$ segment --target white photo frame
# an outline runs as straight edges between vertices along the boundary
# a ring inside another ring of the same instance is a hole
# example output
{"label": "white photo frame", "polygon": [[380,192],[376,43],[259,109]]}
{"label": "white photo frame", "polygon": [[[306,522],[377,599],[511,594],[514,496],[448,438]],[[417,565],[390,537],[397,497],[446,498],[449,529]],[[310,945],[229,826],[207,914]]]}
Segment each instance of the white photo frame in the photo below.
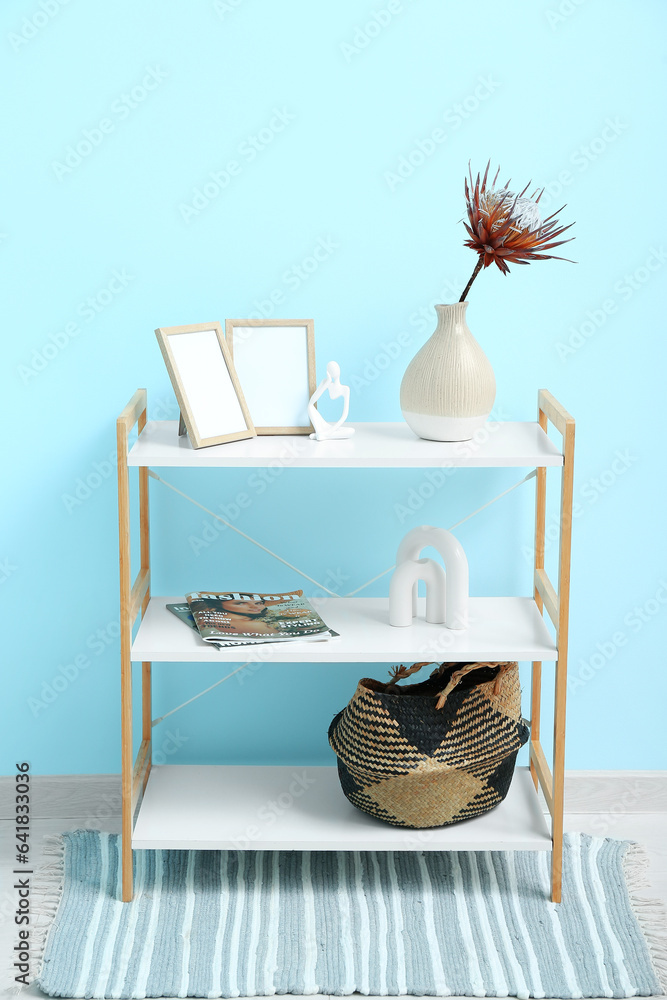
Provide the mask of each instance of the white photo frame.
{"label": "white photo frame", "polygon": [[192,446],[196,449],[257,436],[256,432],[241,388],[220,322],[206,323],[155,329],[157,338]]}
{"label": "white photo frame", "polygon": [[308,414],[308,403],[316,388],[314,319],[226,319],[225,336],[258,435],[289,434],[309,434],[313,430]]}

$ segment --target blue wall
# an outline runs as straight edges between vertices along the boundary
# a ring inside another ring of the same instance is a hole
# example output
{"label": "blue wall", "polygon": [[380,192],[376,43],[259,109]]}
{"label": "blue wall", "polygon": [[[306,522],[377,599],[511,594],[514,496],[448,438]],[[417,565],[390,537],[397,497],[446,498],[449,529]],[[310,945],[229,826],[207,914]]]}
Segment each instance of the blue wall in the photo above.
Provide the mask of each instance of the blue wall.
{"label": "blue wall", "polygon": [[[666,6],[656,0],[494,2],[251,0],[115,3],[4,0],[1,11],[2,91],[12,99],[5,112],[0,251],[4,275],[5,516],[0,554],[5,657],[1,771],[29,758],[36,773],[119,771],[118,599],[114,420],[137,386],[148,386],[150,418],[175,418],[175,402],[153,333],[154,327],[265,313],[315,317],[318,372],[334,357],[353,386],[352,419],[399,420],[398,389],[405,366],[435,326],[434,303],[457,298],[476,260],[462,244],[463,182],[469,158],[477,170],[491,156],[516,183],[546,184],[545,202],[576,224],[571,263],[553,261],[482,274],[471,292],[468,320],[496,370],[498,413],[508,419],[534,419],[537,388],[548,386],[578,418],[568,759],[570,768],[667,768],[664,741],[666,564],[664,525],[664,346],[660,292],[667,256],[659,229],[662,164]],[[403,517],[401,507],[424,473],[284,471],[238,515],[238,526],[344,594],[392,563],[398,538],[414,523],[451,524],[521,477],[516,471],[459,471],[417,512]],[[162,725],[157,750],[172,761],[329,759],[325,728],[367,668],[316,664],[247,671]],[[234,585],[291,589],[302,582],[228,530],[214,535],[206,515],[156,484],[152,489],[155,594]],[[523,487],[461,528],[476,594],[529,593],[534,487]],[[155,712],[162,713],[219,678],[220,668],[188,664],[155,666]],[[214,509],[247,488],[248,471],[184,476],[175,469],[166,477]],[[385,595],[386,579],[365,592]]]}

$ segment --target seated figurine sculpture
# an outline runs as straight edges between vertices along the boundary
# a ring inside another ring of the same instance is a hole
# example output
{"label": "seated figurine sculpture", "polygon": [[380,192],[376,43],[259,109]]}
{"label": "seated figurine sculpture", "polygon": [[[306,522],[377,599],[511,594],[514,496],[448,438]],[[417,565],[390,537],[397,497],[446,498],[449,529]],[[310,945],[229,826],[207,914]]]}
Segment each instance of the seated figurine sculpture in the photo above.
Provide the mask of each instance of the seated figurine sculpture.
{"label": "seated figurine sculpture", "polygon": [[[346,440],[356,432],[352,426],[343,426],[349,411],[350,388],[340,383],[340,366],[335,362],[329,362],[326,369],[327,375],[320,383],[310,399],[308,406],[308,415],[315,432],[310,434],[310,438],[318,441],[329,440]],[[315,404],[327,391],[331,399],[343,398],[343,409],[340,418],[333,425],[326,421],[316,409]]]}

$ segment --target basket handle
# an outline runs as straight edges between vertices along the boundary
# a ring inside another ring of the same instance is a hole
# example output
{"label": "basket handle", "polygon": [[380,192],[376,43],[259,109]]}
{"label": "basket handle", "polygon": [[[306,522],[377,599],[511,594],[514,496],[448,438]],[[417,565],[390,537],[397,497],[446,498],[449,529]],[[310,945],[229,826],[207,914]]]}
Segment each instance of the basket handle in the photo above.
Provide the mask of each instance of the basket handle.
{"label": "basket handle", "polygon": [[463,666],[452,674],[448,683],[444,689],[437,695],[436,709],[442,709],[451,691],[458,685],[462,678],[473,671],[484,667],[499,668],[498,674],[496,675],[494,688],[493,692],[496,697],[499,694],[503,676],[512,667],[513,663],[511,662],[500,663],[496,662],[477,662]]}
{"label": "basket handle", "polygon": [[398,681],[406,678],[412,674],[418,671],[423,667],[428,665],[430,661],[425,662],[415,663],[410,667],[406,667],[403,665],[393,667],[388,671],[392,679],[386,687],[394,687]]}

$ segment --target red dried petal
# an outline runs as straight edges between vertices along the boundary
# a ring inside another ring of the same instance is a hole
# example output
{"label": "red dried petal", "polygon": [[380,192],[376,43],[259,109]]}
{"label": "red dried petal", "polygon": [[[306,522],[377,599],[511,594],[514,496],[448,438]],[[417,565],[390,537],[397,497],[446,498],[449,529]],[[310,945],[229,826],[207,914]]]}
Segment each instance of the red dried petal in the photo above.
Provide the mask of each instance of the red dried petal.
{"label": "red dried petal", "polygon": [[[464,179],[464,187],[468,222],[463,222],[469,238],[463,244],[473,249],[483,258],[484,268],[494,262],[503,273],[509,273],[507,262],[526,264],[533,260],[553,259],[543,252],[574,239],[561,240],[557,239],[572,225],[559,226],[557,216],[561,209],[548,216],[537,229],[532,231],[522,227],[512,217],[518,199],[524,196],[530,185],[530,181],[517,196],[509,191],[510,179],[505,186],[503,195],[496,191],[496,185],[499,174],[499,167],[489,190],[491,197],[487,198],[487,184],[490,166],[490,159],[481,178],[478,172],[473,185],[471,166],[469,162],[469,179]],[[537,203],[541,199],[544,189],[536,189],[532,199]]]}

